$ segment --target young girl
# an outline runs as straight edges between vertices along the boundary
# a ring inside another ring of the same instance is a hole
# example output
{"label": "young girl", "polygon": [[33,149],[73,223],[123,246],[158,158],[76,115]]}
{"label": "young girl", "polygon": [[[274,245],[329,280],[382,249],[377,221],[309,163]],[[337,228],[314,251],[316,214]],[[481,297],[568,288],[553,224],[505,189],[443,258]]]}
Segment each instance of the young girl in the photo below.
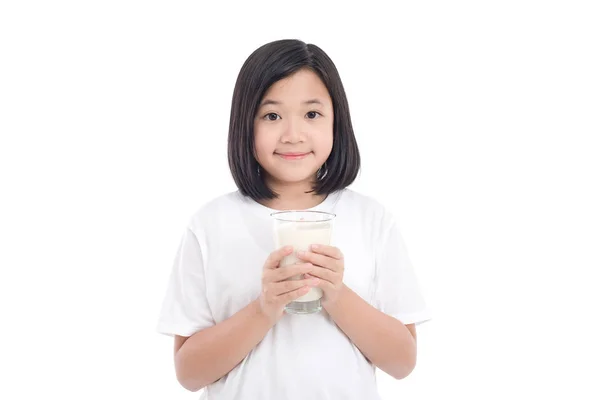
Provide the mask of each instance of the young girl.
{"label": "young girl", "polygon": [[[212,200],[191,217],[178,251],[159,320],[158,332],[174,336],[175,369],[178,381],[191,392],[205,388],[204,400],[272,400],[379,399],[375,377],[376,366],[398,380],[407,376],[416,365],[416,324],[431,319],[396,223],[391,213],[376,201],[347,188],[355,179],[361,164],[344,89],[334,63],[319,47],[296,40],[279,40],[258,48],[242,65],[233,94],[228,143],[229,165],[238,190]],[[305,263],[279,268],[279,261],[296,250],[288,248],[274,248],[271,214],[279,210],[318,210],[336,214],[332,246],[320,245],[296,256]],[[287,304],[307,293],[312,286],[323,289],[322,311],[307,316],[284,313]],[[287,280],[299,273],[304,280]]]}

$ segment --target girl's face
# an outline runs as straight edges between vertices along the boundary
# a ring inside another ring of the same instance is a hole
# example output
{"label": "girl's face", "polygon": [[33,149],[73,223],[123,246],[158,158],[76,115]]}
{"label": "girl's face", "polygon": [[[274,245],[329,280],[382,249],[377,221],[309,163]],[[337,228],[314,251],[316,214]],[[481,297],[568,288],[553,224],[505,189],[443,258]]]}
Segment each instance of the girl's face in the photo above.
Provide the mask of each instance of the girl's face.
{"label": "girl's face", "polygon": [[256,159],[266,173],[265,179],[268,184],[275,185],[302,183],[310,184],[314,181],[317,170],[324,164],[331,152],[333,143],[333,125],[334,119],[332,102],[327,89],[318,76],[310,70],[303,69],[273,84],[264,95],[255,118],[254,124]]}

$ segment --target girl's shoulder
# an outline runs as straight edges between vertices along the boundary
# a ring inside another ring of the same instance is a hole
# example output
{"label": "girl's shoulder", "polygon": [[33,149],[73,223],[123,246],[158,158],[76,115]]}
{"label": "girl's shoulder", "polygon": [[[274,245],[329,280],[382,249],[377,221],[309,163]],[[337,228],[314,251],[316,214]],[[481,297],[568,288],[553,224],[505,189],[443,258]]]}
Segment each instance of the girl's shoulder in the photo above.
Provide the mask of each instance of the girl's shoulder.
{"label": "girl's shoulder", "polygon": [[373,196],[362,193],[355,190],[346,188],[339,200],[336,208],[340,215],[346,215],[354,219],[362,219],[370,224],[375,224],[384,230],[392,225],[395,221],[395,217],[391,208],[384,202],[378,199]]}
{"label": "girl's shoulder", "polygon": [[343,190],[343,194],[341,197],[344,201],[367,207],[372,208],[378,209],[383,208],[383,204],[374,197],[363,193],[353,189],[347,188]]}
{"label": "girl's shoulder", "polygon": [[346,188],[343,192],[343,194],[340,198],[339,204],[343,207],[349,207],[360,211],[361,214],[365,214],[370,217],[388,218],[393,217],[389,207],[383,202],[372,196],[359,192],[355,190]]}
{"label": "girl's shoulder", "polygon": [[226,218],[233,215],[239,209],[243,202],[241,194],[237,191],[233,191],[217,196],[202,204],[192,213],[189,219],[189,224],[191,228],[197,228],[221,222]]}

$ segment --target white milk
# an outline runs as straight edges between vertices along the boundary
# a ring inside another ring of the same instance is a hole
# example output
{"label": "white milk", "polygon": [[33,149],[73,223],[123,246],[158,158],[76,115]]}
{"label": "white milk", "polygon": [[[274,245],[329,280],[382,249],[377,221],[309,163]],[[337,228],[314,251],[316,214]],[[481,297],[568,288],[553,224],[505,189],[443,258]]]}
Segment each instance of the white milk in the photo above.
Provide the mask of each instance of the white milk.
{"label": "white milk", "polygon": [[[275,234],[276,248],[291,245],[294,249],[294,253],[284,258],[280,263],[280,267],[288,266],[298,262],[303,263],[304,261],[299,259],[295,256],[295,252],[299,250],[308,251],[311,244],[315,244],[330,245],[332,229],[332,221],[324,221],[320,222],[281,222],[275,227],[276,231]],[[317,300],[321,298],[323,294],[323,290],[319,288],[311,287],[308,293],[295,300],[299,302],[307,302]],[[302,276],[298,275],[290,279],[297,280],[302,279]]]}

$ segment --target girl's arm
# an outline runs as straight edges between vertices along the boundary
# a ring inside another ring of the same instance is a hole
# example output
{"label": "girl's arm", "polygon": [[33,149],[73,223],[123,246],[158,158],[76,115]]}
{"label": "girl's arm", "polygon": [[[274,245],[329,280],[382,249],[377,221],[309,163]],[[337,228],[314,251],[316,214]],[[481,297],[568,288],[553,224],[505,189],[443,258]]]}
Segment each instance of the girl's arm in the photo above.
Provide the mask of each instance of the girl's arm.
{"label": "girl's arm", "polygon": [[189,337],[176,336],[175,345],[175,364],[177,379],[183,387],[191,391],[197,391],[223,377],[239,364],[262,339],[283,315],[285,305],[307,293],[310,286],[317,283],[311,279],[288,281],[289,277],[314,271],[315,267],[309,264],[300,264],[283,268],[278,268],[280,261],[292,252],[291,248],[284,247],[271,253],[263,266],[262,288],[260,297],[229,318],[211,327],[202,330]]}
{"label": "girl's arm", "polygon": [[[397,379],[401,379],[409,375],[416,365],[416,332],[413,324],[405,325],[399,320],[373,307],[343,283],[344,259],[342,252],[336,247],[320,245],[311,245],[311,251],[298,253],[299,258],[319,266],[311,275],[319,277],[319,285],[324,291],[325,297],[321,302],[322,306],[329,314],[338,326],[370,361],[382,370]],[[388,265],[397,265],[394,261],[386,263]]]}
{"label": "girl's arm", "polygon": [[270,318],[261,311],[260,301],[255,300],[230,318],[216,325],[198,332],[188,338],[176,335],[175,346],[175,364],[177,379],[183,387],[191,391],[197,391],[223,377],[245,358],[248,353],[262,340],[274,324]]}
{"label": "girl's arm", "polygon": [[345,285],[343,285],[338,297],[334,303],[323,303],[323,306],[335,322],[340,328],[372,363],[396,379],[402,379],[409,375],[416,365],[416,333],[414,324],[405,325],[400,321],[376,309]]}

